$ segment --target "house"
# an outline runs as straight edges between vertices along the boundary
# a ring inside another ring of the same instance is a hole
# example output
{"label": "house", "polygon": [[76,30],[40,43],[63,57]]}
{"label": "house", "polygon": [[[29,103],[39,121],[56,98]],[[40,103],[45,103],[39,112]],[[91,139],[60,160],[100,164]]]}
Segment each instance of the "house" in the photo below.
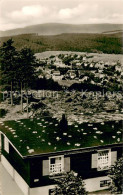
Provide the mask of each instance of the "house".
{"label": "house", "polygon": [[96,72],[95,77],[100,78],[100,79],[105,77],[106,76],[102,73],[103,74],[99,73],[97,73]]}
{"label": "house", "polygon": [[44,78],[45,77],[41,74],[37,77],[40,79]]}
{"label": "house", "polygon": [[60,71],[53,71],[52,78],[54,81],[62,80],[63,76],[63,75],[60,74]]}
{"label": "house", "polygon": [[88,76],[82,76],[84,77],[79,79],[80,82],[84,82],[90,79],[89,78]]}
{"label": "house", "polygon": [[122,72],[123,68],[122,66],[115,66],[115,71]]}
{"label": "house", "polygon": [[104,71],[100,69],[99,68],[98,72],[101,73]]}
{"label": "house", "polygon": [[69,76],[70,76],[71,79],[75,79],[76,77],[76,73],[74,72],[70,72]]}
{"label": "house", "polygon": [[89,65],[86,63],[84,63],[84,66],[87,67]]}
{"label": "house", "polygon": [[76,66],[81,66],[81,64],[82,63],[78,62],[77,61]]}
{"label": "house", "polygon": [[101,66],[99,62],[98,61],[95,65],[96,68],[100,68]]}
{"label": "house", "polygon": [[52,59],[48,59],[47,62],[47,64],[51,65],[49,64],[51,64],[53,60]]}
{"label": "house", "polygon": [[83,61],[86,61],[86,56],[84,56],[83,59]]}
{"label": "house", "polygon": [[109,166],[113,165],[116,160],[121,157],[122,153],[122,121],[111,121],[100,123],[95,123],[69,124],[67,129],[61,130],[59,127],[59,122],[56,118],[44,117],[46,118],[41,118],[17,120],[0,122],[0,139],[2,155],[1,156],[1,162],[18,185],[25,195],[31,195],[32,189],[35,190],[35,194],[39,195],[40,194],[49,195],[54,188],[56,184],[54,180],[56,178],[62,177],[64,171],[68,172],[72,170],[79,174],[78,175],[82,177],[86,185],[86,189],[90,192],[107,189],[111,181],[107,174]]}
{"label": "house", "polygon": [[55,59],[54,64],[56,67],[66,67],[66,65],[61,61],[63,60],[59,59],[56,55]]}
{"label": "house", "polygon": [[90,68],[93,68],[94,66],[94,64],[92,62],[90,65]]}
{"label": "house", "polygon": [[45,76],[46,79],[50,79],[51,78],[51,74],[46,73]]}
{"label": "house", "polygon": [[75,79],[76,77],[76,75],[75,70],[68,70],[67,72],[67,76],[71,79]]}
{"label": "house", "polygon": [[89,82],[92,84],[97,84],[92,80]]}

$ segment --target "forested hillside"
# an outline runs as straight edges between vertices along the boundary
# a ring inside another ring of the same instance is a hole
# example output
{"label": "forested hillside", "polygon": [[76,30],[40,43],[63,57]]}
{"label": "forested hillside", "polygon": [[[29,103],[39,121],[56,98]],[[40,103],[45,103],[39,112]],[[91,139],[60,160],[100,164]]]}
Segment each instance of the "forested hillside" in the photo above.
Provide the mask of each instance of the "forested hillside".
{"label": "forested hillside", "polygon": [[[90,52],[98,53],[121,54],[122,52],[122,34],[120,31],[119,33],[109,34],[81,34],[83,33],[77,34],[65,34],[57,35],[43,36],[39,36],[36,34],[26,34],[14,36],[11,36],[14,41],[14,45],[17,49],[21,49],[22,47],[26,46],[30,48],[36,53],[38,53],[44,51],[71,51]],[[1,39],[1,43],[8,40],[11,37],[2,37]]]}

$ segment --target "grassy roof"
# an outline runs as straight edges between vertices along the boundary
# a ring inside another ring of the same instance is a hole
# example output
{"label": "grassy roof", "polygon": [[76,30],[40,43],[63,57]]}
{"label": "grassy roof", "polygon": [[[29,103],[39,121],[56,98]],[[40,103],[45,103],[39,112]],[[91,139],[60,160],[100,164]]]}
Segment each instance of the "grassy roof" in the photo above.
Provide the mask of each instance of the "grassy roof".
{"label": "grassy roof", "polygon": [[82,148],[111,144],[116,143],[121,143],[122,139],[122,121],[111,121],[103,123],[85,123],[79,124],[75,123],[74,125],[69,125],[67,131],[61,131],[59,127],[59,121],[55,119],[47,117],[43,118],[31,119],[27,119],[8,121],[0,122],[0,131],[2,131],[22,155],[25,156],[36,154],[41,154],[61,151]]}

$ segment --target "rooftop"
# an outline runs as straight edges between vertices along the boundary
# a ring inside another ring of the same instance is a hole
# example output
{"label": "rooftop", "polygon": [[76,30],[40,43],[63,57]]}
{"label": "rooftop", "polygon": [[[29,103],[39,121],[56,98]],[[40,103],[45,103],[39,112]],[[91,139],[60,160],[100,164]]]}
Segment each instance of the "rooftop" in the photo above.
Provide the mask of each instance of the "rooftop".
{"label": "rooftop", "polygon": [[59,128],[59,122],[57,119],[53,118],[46,117],[44,118],[27,119],[8,121],[0,122],[0,131],[2,131],[16,148],[20,153],[22,156],[26,156],[42,154],[64,151],[68,150],[84,148],[89,147],[98,146],[121,143],[122,141],[122,121],[111,121],[103,123],[87,123],[77,124],[77,123],[70,125],[69,123],[67,131],[61,131]]}

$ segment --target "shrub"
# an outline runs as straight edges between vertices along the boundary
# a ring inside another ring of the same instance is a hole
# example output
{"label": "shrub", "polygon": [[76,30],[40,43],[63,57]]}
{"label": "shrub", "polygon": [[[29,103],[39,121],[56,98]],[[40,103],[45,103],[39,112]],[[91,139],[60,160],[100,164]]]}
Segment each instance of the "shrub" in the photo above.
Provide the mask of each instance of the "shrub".
{"label": "shrub", "polygon": [[55,188],[54,195],[86,195],[87,193],[84,186],[85,185],[81,177],[77,176],[75,172],[71,171],[72,172],[66,173],[62,176],[64,177],[54,180],[56,181],[58,186]]}
{"label": "shrub", "polygon": [[118,161],[117,160],[113,166],[112,165],[109,171],[109,176],[112,180],[112,182],[110,186],[110,190],[112,194],[123,194],[123,157],[121,157]]}
{"label": "shrub", "polygon": [[7,110],[3,109],[0,109],[0,118],[2,118],[7,114]]}

